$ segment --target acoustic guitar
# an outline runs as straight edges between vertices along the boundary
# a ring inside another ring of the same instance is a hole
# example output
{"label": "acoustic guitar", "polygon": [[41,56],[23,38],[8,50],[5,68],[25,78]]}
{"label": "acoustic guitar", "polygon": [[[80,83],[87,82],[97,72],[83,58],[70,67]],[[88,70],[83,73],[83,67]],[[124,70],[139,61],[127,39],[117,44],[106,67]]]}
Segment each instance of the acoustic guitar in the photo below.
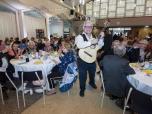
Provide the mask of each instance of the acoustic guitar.
{"label": "acoustic guitar", "polygon": [[100,49],[98,45],[92,45],[90,46],[79,50],[78,54],[80,58],[84,61],[88,63],[92,63],[96,61],[97,51]]}
{"label": "acoustic guitar", "polygon": [[[84,61],[88,63],[92,63],[96,61],[97,55],[97,53],[100,48],[98,45],[92,45],[90,46],[79,50],[78,54],[80,58]],[[110,20],[108,19],[106,19],[104,23],[104,27],[103,30],[104,32],[107,28],[108,27],[110,26]],[[98,40],[100,38],[99,36]]]}

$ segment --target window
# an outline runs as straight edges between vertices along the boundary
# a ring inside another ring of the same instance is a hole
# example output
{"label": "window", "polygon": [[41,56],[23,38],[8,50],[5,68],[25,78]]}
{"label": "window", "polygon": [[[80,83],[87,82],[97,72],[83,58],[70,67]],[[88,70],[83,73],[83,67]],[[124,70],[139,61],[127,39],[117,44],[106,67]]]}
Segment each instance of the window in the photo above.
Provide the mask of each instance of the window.
{"label": "window", "polygon": [[134,9],[136,5],[133,3],[127,3],[126,6],[126,10]]}
{"label": "window", "polygon": [[147,8],[146,11],[146,16],[152,16],[152,8]]}
{"label": "window", "polygon": [[126,11],[126,17],[133,17],[134,15],[134,10],[130,10]]}
{"label": "window", "polygon": [[109,5],[113,5],[116,4],[116,0],[109,0]]}
{"label": "window", "polygon": [[136,1],[134,0],[126,0],[126,2],[130,3],[134,3]]}
{"label": "window", "polygon": [[125,1],[120,0],[120,2],[119,0],[117,6],[120,7],[125,7]]}
{"label": "window", "polygon": [[86,15],[88,16],[92,16],[92,10],[87,10]]}
{"label": "window", "polygon": [[90,2],[86,4],[86,15],[93,16],[95,16],[97,18],[103,18],[101,19],[105,18],[110,17],[110,18],[119,17],[128,17],[145,16],[152,16],[152,0],[95,0],[93,1],[95,2],[91,1]]}
{"label": "window", "polygon": [[97,11],[93,13],[94,17],[99,18],[99,11]]}
{"label": "window", "polygon": [[115,17],[115,12],[109,12],[108,17],[112,17],[111,18]]}
{"label": "window", "polygon": [[116,5],[110,5],[109,10],[110,11],[116,11]]}
{"label": "window", "polygon": [[145,0],[137,0],[136,3],[138,5],[144,5],[145,4]]}
{"label": "window", "polygon": [[146,6],[148,7],[152,7],[152,0],[147,0],[147,2]]}
{"label": "window", "polygon": [[124,10],[125,12],[124,8],[117,8],[117,14],[122,14],[120,15],[124,14]]}

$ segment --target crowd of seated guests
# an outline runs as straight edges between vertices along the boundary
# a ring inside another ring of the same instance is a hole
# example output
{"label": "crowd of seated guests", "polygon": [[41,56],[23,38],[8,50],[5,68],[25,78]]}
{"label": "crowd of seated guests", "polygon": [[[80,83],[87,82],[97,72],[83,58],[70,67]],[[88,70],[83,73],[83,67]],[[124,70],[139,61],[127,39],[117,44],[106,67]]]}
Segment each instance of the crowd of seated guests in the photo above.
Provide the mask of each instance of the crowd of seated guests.
{"label": "crowd of seated guests", "polygon": [[[0,40],[0,52],[1,60],[0,58],[1,65],[0,67],[4,66],[5,61],[1,58],[5,58],[8,62],[7,71],[12,80],[14,80],[13,77],[15,70],[13,66],[10,62],[11,59],[19,59],[20,57],[21,56],[27,53],[29,54],[33,54],[40,51],[40,50],[45,51],[49,53],[54,52],[52,51],[64,52],[65,50],[65,42],[67,45],[67,41],[69,46],[70,43],[71,45],[72,39],[73,38],[69,37],[63,39],[51,36],[51,38],[50,40],[46,38],[37,39],[33,37],[31,39],[25,38],[20,40],[19,38],[5,38],[5,40]],[[0,79],[0,83],[4,84],[5,81],[4,81]],[[5,91],[4,89],[3,91]]]}
{"label": "crowd of seated guests", "polygon": [[151,60],[152,58],[151,54],[152,54],[151,50],[152,44],[152,42],[151,44],[152,40],[146,39],[147,38],[142,39],[138,37],[128,37],[121,35],[123,36],[119,36],[115,35],[113,36],[114,40],[113,38],[114,41],[117,40],[121,42],[121,44],[125,46],[126,48],[126,54],[128,58],[129,61],[132,62],[136,62],[148,60]]}
{"label": "crowd of seated guests", "polygon": [[151,61],[152,59],[152,40],[146,39],[147,38],[141,39],[137,37],[133,38],[124,36],[117,36],[115,35],[113,39],[111,48],[113,52],[114,53],[107,54],[101,59],[100,64],[99,64],[103,74],[104,83],[105,87],[106,94],[108,94],[112,100],[116,99],[116,104],[123,109],[124,104],[124,100],[128,92],[130,86],[128,81],[126,77],[130,74],[134,74],[135,73],[133,69],[129,66],[129,63],[134,63],[138,62]]}

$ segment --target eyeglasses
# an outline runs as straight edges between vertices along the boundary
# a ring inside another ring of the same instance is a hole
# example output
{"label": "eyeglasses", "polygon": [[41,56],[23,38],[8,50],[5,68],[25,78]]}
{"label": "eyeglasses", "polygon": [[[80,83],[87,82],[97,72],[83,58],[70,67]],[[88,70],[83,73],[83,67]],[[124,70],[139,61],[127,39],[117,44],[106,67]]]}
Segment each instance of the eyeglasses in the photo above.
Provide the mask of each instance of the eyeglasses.
{"label": "eyeglasses", "polygon": [[92,29],[94,27],[92,26],[83,26],[86,28]]}

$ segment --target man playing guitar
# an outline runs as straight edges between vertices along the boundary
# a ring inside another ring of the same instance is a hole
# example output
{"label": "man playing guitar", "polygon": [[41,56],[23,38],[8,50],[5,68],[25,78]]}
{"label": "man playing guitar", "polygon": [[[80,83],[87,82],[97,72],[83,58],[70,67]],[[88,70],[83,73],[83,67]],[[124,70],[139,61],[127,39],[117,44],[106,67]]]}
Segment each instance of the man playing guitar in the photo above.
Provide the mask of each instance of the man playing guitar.
{"label": "man playing guitar", "polygon": [[[80,88],[80,92],[79,94],[82,98],[84,95],[85,88],[87,77],[87,71],[89,74],[89,82],[90,86],[94,88],[95,90],[97,87],[95,83],[96,64],[95,62],[96,60],[97,50],[103,46],[103,44],[104,44],[102,39],[96,39],[92,37],[92,33],[93,25],[91,21],[85,21],[83,25],[83,33],[77,36],[75,40],[75,43],[77,47],[79,50],[78,57],[79,55],[78,61],[79,77]],[[102,35],[101,37],[103,37]]]}

